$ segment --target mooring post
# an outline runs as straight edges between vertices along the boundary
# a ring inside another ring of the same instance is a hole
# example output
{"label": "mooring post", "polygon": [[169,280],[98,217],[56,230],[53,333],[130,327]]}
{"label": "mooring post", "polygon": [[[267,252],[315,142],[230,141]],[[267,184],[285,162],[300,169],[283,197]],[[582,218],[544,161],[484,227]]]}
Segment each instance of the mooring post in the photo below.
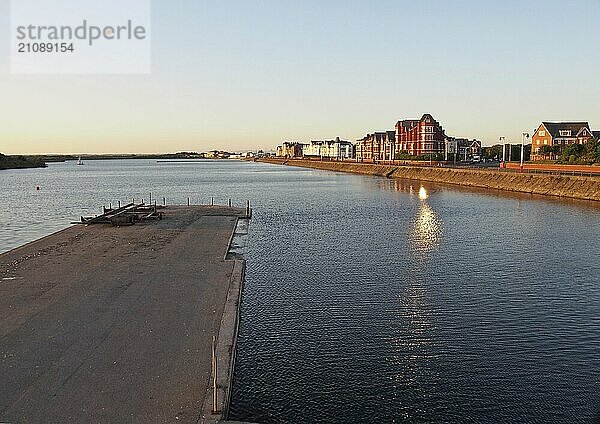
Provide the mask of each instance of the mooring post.
{"label": "mooring post", "polygon": [[121,206],[121,202],[119,199],[118,203],[118,207],[120,210]]}
{"label": "mooring post", "polygon": [[190,199],[188,196],[187,201],[187,206],[190,206]]}
{"label": "mooring post", "polygon": [[230,198],[228,202],[229,207],[232,207],[232,202]]}
{"label": "mooring post", "polygon": [[250,204],[249,200],[247,200],[246,205],[246,216],[249,217],[250,209]]}
{"label": "mooring post", "polygon": [[167,198],[163,197],[163,206],[166,206],[166,199]]}
{"label": "mooring post", "polygon": [[213,403],[212,414],[218,414],[217,399],[217,368],[216,345],[216,336],[212,336],[212,373],[213,379],[212,384],[213,382]]}
{"label": "mooring post", "polygon": [[214,206],[214,197],[211,197],[211,206]]}
{"label": "mooring post", "polygon": [[150,191],[149,203],[152,204],[152,194]]}

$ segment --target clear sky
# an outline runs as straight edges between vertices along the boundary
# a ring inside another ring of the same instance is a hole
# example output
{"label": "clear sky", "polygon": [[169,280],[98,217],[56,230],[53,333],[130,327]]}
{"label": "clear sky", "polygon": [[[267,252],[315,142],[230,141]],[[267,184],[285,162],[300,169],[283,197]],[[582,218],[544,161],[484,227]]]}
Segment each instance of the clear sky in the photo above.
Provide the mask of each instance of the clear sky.
{"label": "clear sky", "polygon": [[531,131],[543,120],[588,120],[594,129],[600,129],[600,0],[451,0],[410,1],[406,0],[271,0],[255,1],[157,0],[152,2],[152,73],[148,75],[11,75],[9,65],[9,0],[0,0],[0,153],[169,152],[218,148],[233,150],[271,149],[283,140],[304,140],[340,137],[354,141],[368,132],[393,129],[396,121],[431,113],[445,128],[448,135],[482,139],[486,146],[495,143],[501,135],[516,143],[522,131]]}

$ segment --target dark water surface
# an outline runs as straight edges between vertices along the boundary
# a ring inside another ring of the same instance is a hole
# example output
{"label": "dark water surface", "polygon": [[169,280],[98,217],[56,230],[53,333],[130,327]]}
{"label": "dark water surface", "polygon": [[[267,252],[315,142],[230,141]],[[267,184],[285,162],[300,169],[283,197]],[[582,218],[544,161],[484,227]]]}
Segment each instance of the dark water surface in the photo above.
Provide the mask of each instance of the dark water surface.
{"label": "dark water surface", "polygon": [[216,161],[197,163],[159,163],[141,160],[88,162],[81,168],[72,163],[51,165],[47,170],[0,171],[0,252],[54,231],[82,214],[95,214],[108,202],[155,195],[176,203],[208,201],[212,195],[223,204],[231,197],[240,206],[249,198],[254,206],[230,418],[264,423],[457,422],[593,422],[600,410],[600,208],[587,203],[483,191],[471,192],[445,186],[260,164]]}

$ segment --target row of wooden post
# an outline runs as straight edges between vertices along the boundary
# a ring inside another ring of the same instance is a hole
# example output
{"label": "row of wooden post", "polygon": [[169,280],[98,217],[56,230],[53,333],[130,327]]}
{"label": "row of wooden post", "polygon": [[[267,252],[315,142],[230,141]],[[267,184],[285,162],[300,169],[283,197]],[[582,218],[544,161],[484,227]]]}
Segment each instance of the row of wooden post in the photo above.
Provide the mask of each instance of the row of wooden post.
{"label": "row of wooden post", "polygon": [[[249,214],[250,208],[250,203],[248,200],[246,203],[246,213]],[[162,199],[162,205],[165,206],[167,205],[165,196]],[[187,199],[187,206],[191,206],[191,199],[189,196]],[[228,207],[232,207],[232,200],[228,198]],[[211,201],[210,205],[214,207],[214,197],[211,197]],[[150,192],[150,206],[152,203],[152,195]],[[119,199],[118,204],[118,208],[121,208],[121,202]],[[109,209],[112,209],[112,202],[110,202],[109,205]],[[157,201],[155,200],[154,199],[154,203],[155,207],[157,205]],[[135,203],[135,199],[133,197],[131,203]],[[141,199],[141,203],[144,203],[144,199]]]}
{"label": "row of wooden post", "polygon": [[[249,217],[250,215],[250,202],[246,200],[246,209],[245,207],[246,216]],[[166,207],[167,204],[165,196],[162,199],[162,205]],[[191,199],[189,196],[187,199],[187,205],[191,207]],[[228,206],[232,208],[232,200],[228,198]],[[214,201],[214,197],[211,197],[211,201],[210,205],[213,206],[215,205]],[[121,208],[121,201],[119,200],[117,204],[119,209]],[[110,202],[108,210],[112,210],[112,202]],[[157,206],[157,202],[155,198],[154,203],[155,211]],[[103,206],[103,213],[106,213],[107,209]],[[135,205],[135,199],[133,198],[131,203]],[[144,199],[141,199],[141,203],[144,204]],[[152,194],[150,194],[150,198],[152,202]],[[152,205],[151,201],[149,205]]]}

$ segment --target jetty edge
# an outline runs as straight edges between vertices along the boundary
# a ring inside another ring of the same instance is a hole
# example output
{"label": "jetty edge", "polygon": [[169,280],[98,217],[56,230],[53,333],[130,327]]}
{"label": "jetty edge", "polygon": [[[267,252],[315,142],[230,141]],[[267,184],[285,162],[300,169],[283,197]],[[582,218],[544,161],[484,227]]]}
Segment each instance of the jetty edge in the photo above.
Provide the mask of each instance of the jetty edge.
{"label": "jetty edge", "polygon": [[600,176],[558,175],[510,172],[505,172],[495,169],[462,168],[372,164],[353,162],[306,160],[275,158],[257,158],[255,162],[260,162],[325,170],[391,178],[406,179],[498,190],[595,201],[600,201]]}
{"label": "jetty edge", "polygon": [[251,219],[247,208],[212,206],[170,206],[162,210],[163,220],[146,221],[129,226],[93,225],[75,225],[0,255],[0,375],[4,376],[0,390],[0,422],[201,422],[206,394],[211,392],[212,336],[217,338],[217,361],[219,373],[220,405],[228,406],[245,266],[245,260],[237,253],[231,256],[230,249],[241,222]]}

